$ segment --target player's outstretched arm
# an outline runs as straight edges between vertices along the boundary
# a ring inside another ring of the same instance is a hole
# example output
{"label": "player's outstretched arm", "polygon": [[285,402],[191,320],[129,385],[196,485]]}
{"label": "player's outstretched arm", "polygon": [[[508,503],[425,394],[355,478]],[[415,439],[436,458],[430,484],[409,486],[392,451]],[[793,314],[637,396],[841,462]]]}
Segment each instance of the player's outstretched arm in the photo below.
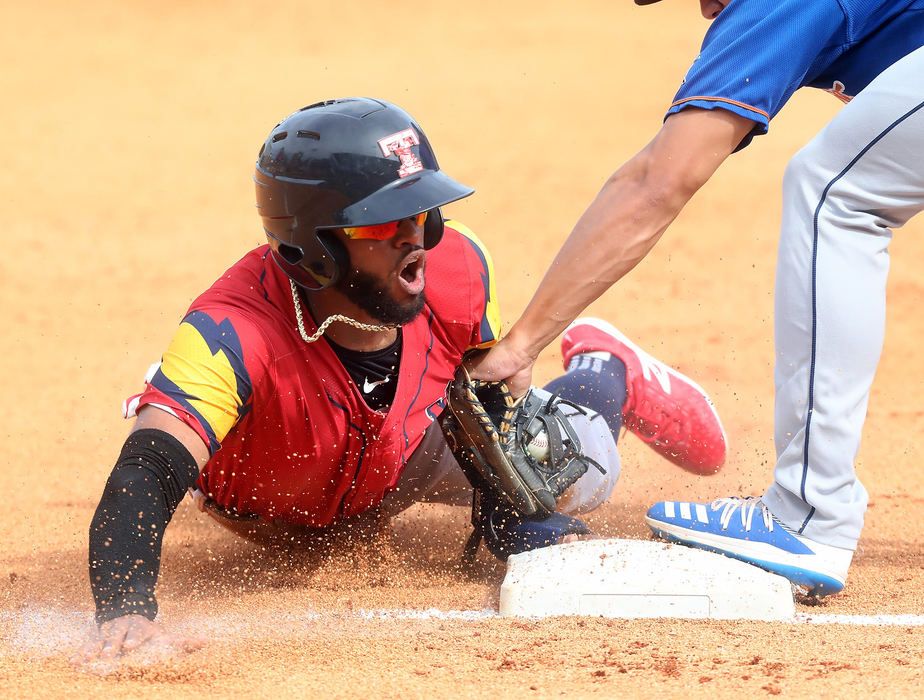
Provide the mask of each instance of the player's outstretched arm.
{"label": "player's outstretched arm", "polygon": [[196,433],[177,418],[157,408],[147,407],[142,410],[109,478],[90,527],[89,546],[90,583],[96,604],[96,619],[100,629],[74,659],[80,661],[116,656],[153,641],[177,641],[180,647],[188,645],[165,634],[162,627],[154,621],[157,611],[154,587],[158,576],[163,533],[188,487],[195,484],[200,468],[208,460],[208,450]]}
{"label": "player's outstretched arm", "polygon": [[531,362],[523,358],[536,358],[586,307],[626,274],[645,257],[689,200],[752,129],[755,122],[722,109],[709,110],[689,108],[669,117],[651,142],[610,177],[596,198],[582,216],[555,258],[522,316],[511,328],[507,336],[471,365],[472,376],[484,379],[506,379],[513,392],[526,391],[523,382],[530,372]]}

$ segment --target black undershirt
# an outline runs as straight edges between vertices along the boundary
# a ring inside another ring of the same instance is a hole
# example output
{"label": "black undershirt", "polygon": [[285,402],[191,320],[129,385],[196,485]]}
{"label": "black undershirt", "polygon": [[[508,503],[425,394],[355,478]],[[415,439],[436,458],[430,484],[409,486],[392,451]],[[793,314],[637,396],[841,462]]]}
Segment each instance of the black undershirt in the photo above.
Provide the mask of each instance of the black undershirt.
{"label": "black undershirt", "polygon": [[369,352],[358,351],[342,347],[325,337],[325,339],[338,357],[357,387],[369,407],[377,411],[387,411],[395,398],[401,352],[402,331],[399,327],[395,342],[383,349]]}

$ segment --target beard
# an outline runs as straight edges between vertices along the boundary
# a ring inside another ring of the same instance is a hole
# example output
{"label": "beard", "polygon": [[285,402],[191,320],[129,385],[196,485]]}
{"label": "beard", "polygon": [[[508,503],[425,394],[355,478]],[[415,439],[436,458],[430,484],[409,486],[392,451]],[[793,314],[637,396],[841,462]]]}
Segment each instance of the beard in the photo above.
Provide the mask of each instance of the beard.
{"label": "beard", "polygon": [[410,322],[421,313],[426,301],[424,291],[404,302],[396,300],[380,280],[371,274],[351,268],[346,277],[337,283],[336,287],[348,299],[364,311],[383,323],[389,325],[402,325]]}

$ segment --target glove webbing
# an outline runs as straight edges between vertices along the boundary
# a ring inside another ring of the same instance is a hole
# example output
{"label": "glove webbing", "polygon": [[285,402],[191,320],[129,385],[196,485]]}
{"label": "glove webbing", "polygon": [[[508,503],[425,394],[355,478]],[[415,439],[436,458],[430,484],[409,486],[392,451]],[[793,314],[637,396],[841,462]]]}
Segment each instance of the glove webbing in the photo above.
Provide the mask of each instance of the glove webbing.
{"label": "glove webbing", "polygon": [[[575,448],[580,442],[569,421],[561,423],[551,416],[559,404],[567,404],[586,417],[587,412],[582,406],[561,398],[556,391],[545,403],[527,403],[523,408],[530,411],[523,410],[516,416],[515,431],[523,448],[544,430],[549,442],[549,455],[545,460],[536,462],[538,470],[553,476],[557,470],[554,466],[576,459],[590,466],[594,466],[601,474],[606,474],[606,469],[595,460],[585,455]],[[551,489],[557,498],[583,474],[571,471],[571,476],[559,474],[560,478],[549,482]],[[560,426],[564,428],[565,435],[563,438]]]}

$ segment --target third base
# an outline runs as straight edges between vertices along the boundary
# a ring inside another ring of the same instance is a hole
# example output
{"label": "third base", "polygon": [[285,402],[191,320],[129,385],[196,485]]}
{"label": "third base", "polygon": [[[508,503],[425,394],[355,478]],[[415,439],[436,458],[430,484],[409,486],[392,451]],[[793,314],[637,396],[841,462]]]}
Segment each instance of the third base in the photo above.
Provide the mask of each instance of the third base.
{"label": "third base", "polygon": [[500,615],[541,617],[558,615],[627,618],[655,618],[659,617],[775,620],[792,620],[795,614],[791,583],[784,578],[743,562],[707,551],[655,541],[609,539],[578,542],[544,548],[510,556],[507,563],[507,573],[500,590]]}

